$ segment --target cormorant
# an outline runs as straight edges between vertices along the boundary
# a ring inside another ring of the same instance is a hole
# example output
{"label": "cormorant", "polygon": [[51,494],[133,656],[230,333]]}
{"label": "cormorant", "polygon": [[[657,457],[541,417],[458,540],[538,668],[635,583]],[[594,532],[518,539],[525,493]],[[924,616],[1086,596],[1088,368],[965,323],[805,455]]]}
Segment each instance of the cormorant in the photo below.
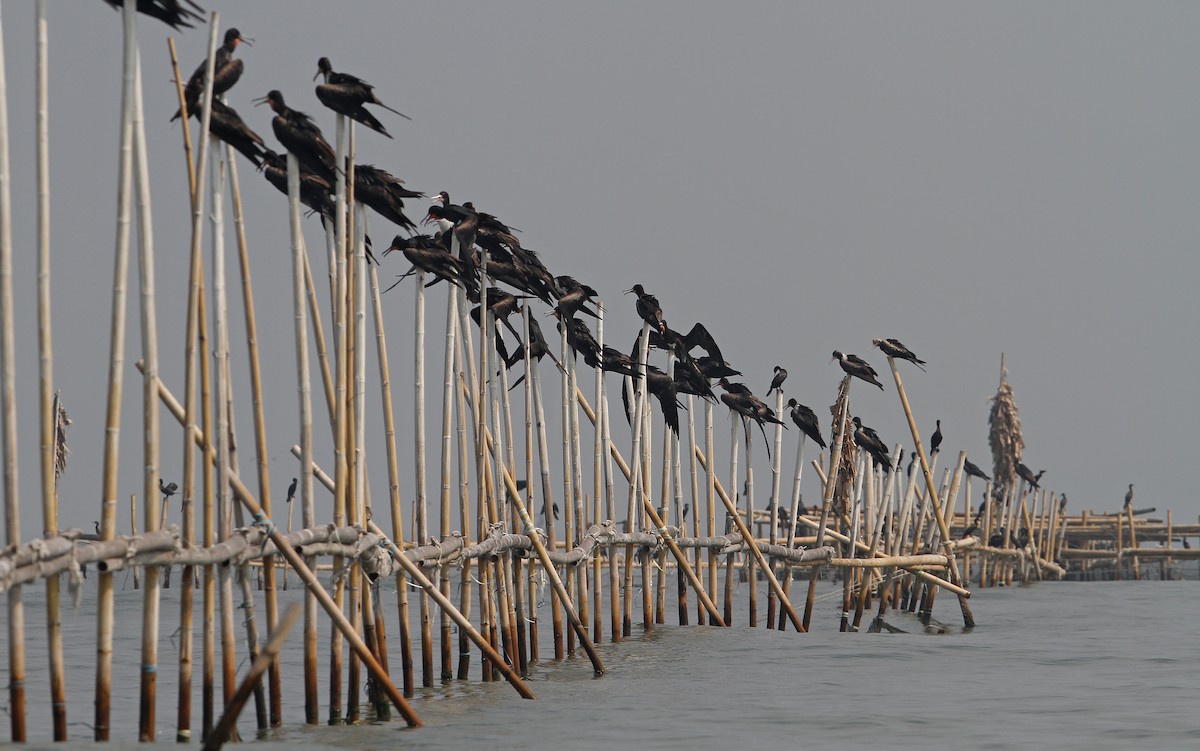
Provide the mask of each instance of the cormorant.
{"label": "cormorant", "polygon": [[1133,484],[1131,483],[1127,492],[1125,495],[1124,504],[1124,509],[1127,510],[1131,508],[1134,495],[1133,490]]}
{"label": "cormorant", "polygon": [[943,438],[940,426],[940,418],[936,422],[936,428],[930,439],[930,454],[937,453],[942,442]]}
{"label": "cormorant", "polygon": [[298,482],[298,478],[293,477],[287,491],[286,503],[290,503],[294,500],[297,490]]}
{"label": "cormorant", "polygon": [[884,390],[884,386],[876,379],[878,373],[865,361],[853,354],[847,355],[835,350],[831,360],[836,359],[845,373],[870,383]]}
{"label": "cormorant", "polygon": [[1033,488],[1040,489],[1039,483],[1040,473],[1036,476],[1027,466],[1022,463],[1018,462],[1015,469],[1018,476],[1029,484]]}
{"label": "cormorant", "polygon": [[388,137],[392,138],[381,123],[363,106],[367,104],[376,104],[411,121],[408,116],[381,102],[374,93],[372,85],[350,74],[334,72],[328,57],[321,57],[318,62],[318,72],[314,78],[324,75],[324,83],[317,85],[316,92],[318,99],[326,106],[336,112],[346,116]]}
{"label": "cormorant", "polygon": [[899,341],[893,338],[881,339],[875,337],[872,341],[872,345],[879,348],[887,355],[893,358],[906,360],[911,362],[924,371],[924,365],[926,361],[918,359],[915,354]]}
{"label": "cormorant", "polygon": [[986,481],[990,481],[992,479],[984,473],[979,467],[968,460],[964,460],[964,465],[963,467],[964,471],[967,475],[977,477]]}
{"label": "cormorant", "polygon": [[177,493],[178,489],[177,483],[173,482],[164,485],[162,478],[160,477],[158,482],[160,491],[164,496],[164,498],[169,498]]}
{"label": "cormorant", "polygon": [[870,453],[876,465],[881,466],[885,472],[890,471],[891,461],[886,445],[872,428],[863,425],[860,418],[856,416],[851,419],[855,426],[854,439],[856,445]]}
{"label": "cormorant", "polygon": [[785,369],[779,366],[774,366],[774,374],[766,394],[770,395],[774,390],[778,389],[782,391],[781,387],[783,382],[787,379],[788,373]]}

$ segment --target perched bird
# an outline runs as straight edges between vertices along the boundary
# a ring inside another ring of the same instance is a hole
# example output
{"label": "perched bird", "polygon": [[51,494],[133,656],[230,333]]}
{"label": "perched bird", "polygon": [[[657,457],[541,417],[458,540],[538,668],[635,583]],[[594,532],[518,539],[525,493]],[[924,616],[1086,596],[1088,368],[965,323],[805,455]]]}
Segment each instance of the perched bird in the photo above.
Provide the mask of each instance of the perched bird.
{"label": "perched bird", "polygon": [[884,390],[884,386],[876,379],[878,374],[869,364],[854,354],[847,355],[835,350],[831,360],[836,359],[845,373],[870,383]]}
{"label": "perched bird", "polygon": [[977,465],[968,460],[964,460],[964,464],[963,467],[964,471],[967,475],[977,477],[986,481],[990,481],[992,479],[984,473]]}
{"label": "perched bird", "polygon": [[323,177],[332,185],[335,180],[337,169],[335,152],[307,113],[289,108],[279,90],[271,90],[266,96],[256,100],[256,104],[267,103],[276,114],[271,123],[276,137],[290,153],[295,154],[298,160],[309,170]]}
{"label": "perched bird", "polygon": [[646,292],[641,284],[636,284],[624,293],[637,295],[636,310],[643,321],[647,322],[654,331],[664,334],[666,330],[662,309],[656,296]]}
{"label": "perched bird", "polygon": [[[236,28],[231,28],[225,32],[223,44],[216,50],[214,62],[213,95],[214,101],[222,94],[233,86],[240,78],[244,69],[243,60],[232,57],[239,43],[250,44],[250,40],[244,38]],[[207,66],[207,59],[195,69],[184,88],[184,98],[189,115],[199,118],[200,100],[204,89]],[[177,110],[171,119],[172,122],[180,118],[183,110]]]}
{"label": "perched bird", "polygon": [[1124,509],[1128,510],[1131,508],[1134,495],[1133,490],[1133,484],[1131,483],[1127,492],[1125,495],[1124,504]]}
{"label": "perched bird", "polygon": [[855,427],[854,438],[855,444],[870,454],[876,465],[882,467],[885,473],[890,471],[891,461],[886,445],[872,428],[863,425],[860,418],[856,416],[851,419]]}
{"label": "perched bird", "polygon": [[580,283],[572,277],[566,275],[555,277],[556,286],[560,289],[561,293],[558,298],[555,307],[563,317],[572,318],[578,311],[598,319],[598,313],[587,306],[590,301],[594,304],[593,298],[599,293],[588,285]]}
{"label": "perched bird", "polygon": [[473,295],[478,300],[478,279],[477,270],[464,264],[460,259],[454,256],[435,238],[423,234],[406,238],[399,235],[395,236],[390,246],[384,251],[384,255],[395,250],[400,250],[413,266],[413,270],[417,269],[431,273],[439,280],[444,280],[458,286],[463,286],[469,298]]}
{"label": "perched bird", "polygon": [[287,491],[286,502],[290,503],[294,500],[297,490],[298,482],[298,478],[293,477]]}
{"label": "perched bird", "polygon": [[766,394],[770,395],[774,390],[778,389],[782,391],[781,387],[783,382],[787,379],[788,373],[785,369],[779,366],[774,366],[774,374]]}
{"label": "perched bird", "polygon": [[174,482],[164,485],[162,478],[160,476],[158,484],[160,492],[163,494],[164,498],[169,498],[177,493],[178,489],[178,485]]}
{"label": "perched bird", "polygon": [[[161,21],[176,29],[185,28],[194,28],[194,22],[204,23],[204,9],[191,0],[144,0],[136,0],[136,11]],[[109,5],[119,10],[124,6],[122,0],[105,0]]]}
{"label": "perched bird", "polygon": [[354,198],[368,206],[387,220],[406,230],[416,230],[416,225],[403,213],[404,205],[403,199],[424,197],[423,193],[404,188],[403,181],[386,171],[367,164],[356,164],[354,172]]}
{"label": "perched bird", "polygon": [[245,124],[236,111],[218,99],[213,99],[209,130],[212,135],[231,146],[246,157],[257,167],[261,167],[263,157],[266,151],[263,139]]}
{"label": "perched bird", "polygon": [[874,338],[871,345],[878,348],[891,358],[907,360],[911,362],[924,371],[924,365],[926,361],[918,359],[915,354],[904,345],[896,339],[890,338],[886,339]]}
{"label": "perched bird", "polygon": [[321,57],[318,62],[318,72],[314,77],[324,76],[324,83],[317,85],[316,92],[318,99],[327,107],[338,113],[346,116],[392,139],[380,121],[364,108],[364,104],[376,104],[411,121],[410,118],[380,101],[374,93],[372,85],[350,74],[334,72],[328,57]]}
{"label": "perched bird", "polygon": [[940,418],[936,422],[936,428],[930,439],[930,454],[937,453],[942,442],[943,438],[940,426]]}
{"label": "perched bird", "polygon": [[1039,482],[1041,474],[1046,470],[1043,470],[1036,475],[1023,463],[1018,462],[1016,466],[1016,472],[1019,477],[1028,483],[1033,488],[1040,489]]}
{"label": "perched bird", "polygon": [[813,439],[822,449],[826,448],[826,444],[821,435],[819,422],[812,409],[799,403],[794,399],[789,399],[786,406],[790,409],[790,415],[793,422],[805,435]]}

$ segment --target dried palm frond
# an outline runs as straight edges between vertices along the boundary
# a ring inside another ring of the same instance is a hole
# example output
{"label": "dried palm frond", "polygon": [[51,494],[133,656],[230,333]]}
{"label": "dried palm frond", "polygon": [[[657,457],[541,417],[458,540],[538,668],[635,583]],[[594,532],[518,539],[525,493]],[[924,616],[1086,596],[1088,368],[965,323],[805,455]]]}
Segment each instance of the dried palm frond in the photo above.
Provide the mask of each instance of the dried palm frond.
{"label": "dried palm frond", "polygon": [[1017,480],[1016,467],[1022,456],[1024,445],[1021,432],[1021,424],[1012,388],[1007,381],[1007,372],[1002,363],[1001,381],[996,394],[991,400],[992,404],[989,416],[989,443],[993,457],[993,473],[994,481],[998,487],[1012,487]]}
{"label": "dried palm frond", "polygon": [[55,421],[55,458],[54,475],[56,485],[59,478],[65,471],[70,450],[67,444],[66,433],[72,421],[62,404],[60,396],[56,393],[54,401]]}

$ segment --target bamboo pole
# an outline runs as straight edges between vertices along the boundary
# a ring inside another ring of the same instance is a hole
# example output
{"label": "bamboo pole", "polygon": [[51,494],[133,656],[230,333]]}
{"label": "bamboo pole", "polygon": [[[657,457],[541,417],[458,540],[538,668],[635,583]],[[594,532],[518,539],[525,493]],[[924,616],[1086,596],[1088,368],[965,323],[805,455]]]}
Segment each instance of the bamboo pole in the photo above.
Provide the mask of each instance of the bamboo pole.
{"label": "bamboo pole", "polygon": [[[226,145],[227,160],[229,164],[230,184],[242,282],[244,317],[250,374],[251,397],[254,410],[255,449],[259,493],[265,513],[270,516],[272,511],[267,441],[254,300],[239,179],[236,163]],[[274,632],[279,623],[275,576],[275,565],[272,559],[266,559],[263,566],[267,626],[268,632]],[[282,724],[280,664],[277,655],[268,669],[268,685],[270,696],[270,725],[277,728]]]}
{"label": "bamboo pole", "polygon": [[[238,579],[242,596],[242,603],[238,606],[243,612],[242,624],[246,633],[247,657],[252,661],[256,659],[260,651],[257,628],[257,622],[250,579],[250,566],[246,563],[237,566]],[[229,472],[241,476],[236,449],[237,443],[235,425],[233,420],[234,410],[231,390],[223,407],[228,415],[229,453]],[[256,682],[253,689],[255,701],[257,728],[260,733],[269,727],[268,711],[264,688],[261,682]],[[232,509],[235,523],[238,529],[244,527],[243,511],[239,506]],[[232,383],[230,368],[227,358],[226,363],[226,383]]]}
{"label": "bamboo pole", "polygon": [[[793,481],[787,542],[787,547],[791,549],[795,540],[797,528],[799,507],[801,495],[800,490],[804,464],[804,451],[807,436],[801,432],[798,441],[795,472]],[[792,564],[784,562],[784,592],[790,599],[790,586],[792,578]],[[786,622],[781,618],[778,625],[779,630],[785,630]]]}
{"label": "bamboo pole", "polygon": [[[193,233],[185,334],[185,418],[183,470],[180,507],[181,527],[181,545],[186,549],[194,543],[194,500],[195,449],[190,436],[196,420],[196,392],[194,378],[196,367],[197,317],[197,294],[201,272],[197,265],[201,263],[197,233],[202,225],[199,220],[196,168],[192,156],[188,111],[173,38],[168,38],[168,46],[177,96],[180,105],[182,132],[192,214]],[[191,688],[193,641],[193,608],[194,568],[186,565],[181,572],[179,667],[177,683],[179,687],[176,724],[176,742],[189,742],[191,735]]]}
{"label": "bamboo pole", "polygon": [[[57,412],[53,386],[53,345],[52,341],[49,188],[48,99],[48,30],[46,16],[46,0],[36,0],[36,31],[37,83],[36,87],[38,260],[37,264],[40,446],[42,506],[44,536],[49,537],[58,534],[57,482],[55,470]],[[60,578],[53,576],[45,581],[48,656],[49,660],[51,713],[54,738],[55,742],[67,740],[66,686],[63,664],[62,632],[59,593]]]}
{"label": "bamboo pole", "polygon": [[[391,389],[390,370],[387,352],[382,306],[376,269],[371,267],[370,278],[376,339],[376,350],[378,366],[384,427],[385,451],[388,475],[388,490],[392,521],[393,538],[403,541],[403,517],[399,485],[399,472]],[[396,582],[399,603],[402,676],[405,696],[411,696],[413,692],[412,661],[408,635],[407,608],[407,585],[402,575],[397,575]]]}
{"label": "bamboo pole", "polygon": [[223,713],[218,724],[203,746],[203,751],[216,751],[229,739],[239,714],[254,687],[261,679],[262,675],[272,664],[276,663],[287,636],[301,612],[301,606],[293,603],[285,613],[281,622],[271,631],[264,649],[255,659],[231,701]]}
{"label": "bamboo pole", "polygon": [[[159,480],[159,414],[157,392],[158,368],[157,339],[157,322],[155,306],[155,271],[148,161],[144,123],[140,54],[135,52],[134,123],[134,173],[137,191],[141,328],[142,349],[145,366],[143,373],[143,494],[145,510],[145,528],[150,531],[160,528],[159,506],[155,501]],[[139,740],[151,741],[155,739],[158,628],[160,597],[160,570],[156,567],[147,567],[143,604],[143,631],[139,723]]]}
{"label": "bamboo pole", "polygon": [[[708,464],[705,468],[706,474],[706,496],[707,532],[709,536],[715,536],[716,532],[715,521],[715,467]],[[713,404],[705,400],[705,456],[714,456],[714,419]],[[708,592],[715,593],[717,585],[717,551],[710,548],[708,556]],[[714,625],[722,619],[710,612],[709,625]],[[697,447],[693,446],[693,454]]]}
{"label": "bamboo pole", "polygon": [[[425,325],[425,307],[424,294],[425,272],[418,269],[415,279],[414,348],[414,442],[416,538],[424,542],[429,536],[427,517],[427,495],[425,465],[425,396],[424,373]],[[433,663],[429,595],[423,591],[420,598],[421,645],[421,668],[422,686],[433,687]]]}
{"label": "bamboo pole", "polygon": [[[303,254],[301,237],[299,203],[299,172],[297,158],[290,152],[287,157],[289,206],[293,280],[293,309],[301,437],[301,467],[310,467],[313,457],[311,391],[307,345],[307,332],[303,277]],[[316,607],[318,599],[310,587],[305,599],[305,679],[305,715],[307,724],[317,724],[319,716],[316,673],[317,641]],[[315,522],[313,487],[310,471],[301,473],[300,492],[304,526],[309,529]]]}
{"label": "bamboo pole", "polygon": [[[526,442],[525,446],[526,468],[526,507],[532,509],[534,502],[534,486],[533,477],[535,422],[532,377],[533,366],[530,345],[531,314],[529,305],[522,305],[522,317],[525,346],[523,350],[525,380],[524,378],[525,428]],[[529,661],[534,662],[539,661],[538,616],[539,603],[536,582],[536,563],[530,559],[528,567],[528,596],[530,619],[530,625],[528,630],[529,642]]]}
{"label": "bamboo pole", "polygon": [[[923,448],[914,418],[893,357],[889,355],[888,360],[898,391],[902,406],[906,415],[914,443],[914,449],[917,453],[924,476],[935,516],[938,522],[943,546],[947,547],[947,556],[950,560],[949,567],[950,581],[955,584],[961,584],[961,579],[953,553],[952,542],[945,520],[942,516],[928,461]],[[970,628],[974,626],[973,614],[965,596],[959,595],[959,602],[963,617],[965,627]]]}
{"label": "bamboo pole", "polygon": [[[833,438],[828,475],[829,480],[823,480],[824,486],[820,516],[820,524],[818,528],[816,544],[819,547],[823,545],[841,459],[846,427],[849,419],[849,394],[851,378],[848,374],[842,381],[837,402],[836,419],[837,429]],[[810,576],[806,599],[803,622],[805,630],[809,626],[816,595],[817,573],[815,568]]]}
{"label": "bamboo pole", "polygon": [[[777,543],[778,509],[778,499],[781,481],[783,424],[781,419],[775,426],[775,435],[774,440],[775,450],[772,465],[772,486],[769,510],[769,542],[773,545]],[[767,628],[771,629],[775,627],[776,596],[773,590],[768,590]],[[776,395],[775,415],[783,415],[783,395],[782,388],[778,388]],[[775,569],[775,563],[772,559],[771,566]]]}
{"label": "bamboo pole", "polygon": [[[455,373],[454,366],[454,354],[457,338],[456,330],[458,293],[454,287],[449,287],[447,294],[446,341],[444,363],[441,445],[441,486],[439,531],[443,539],[451,532],[451,502],[452,484],[451,473],[454,388]],[[447,612],[443,608],[440,633],[441,661],[441,676],[443,681],[453,678],[451,620]],[[439,570],[439,590],[444,597],[448,598],[450,593],[449,571],[443,565]]]}
{"label": "bamboo pole", "polygon": [[[119,170],[117,236],[114,264],[112,313],[110,335],[110,355],[102,496],[101,539],[112,539],[116,531],[120,414],[124,360],[125,304],[132,197],[132,176],[134,68],[136,49],[136,10],[132,0],[126,0],[124,8],[124,53]],[[97,662],[94,729],[95,740],[109,740],[114,599],[112,574],[100,574],[97,613]],[[23,642],[23,617],[19,589],[9,594],[11,703],[14,741],[24,741]],[[9,534],[19,536],[19,527],[16,523],[15,443],[15,414],[7,377],[12,366],[11,341],[7,336],[3,348],[5,357],[4,412],[13,423],[11,437],[6,421],[6,497],[10,505]],[[7,114],[5,110],[0,115],[0,129],[4,134],[0,150],[6,163],[0,168],[0,178],[6,196],[9,189],[7,174]],[[4,309],[5,331],[11,333],[12,311],[9,306]],[[9,216],[0,216],[4,234],[10,233]],[[11,292],[5,292],[4,304],[11,306]],[[6,281],[11,280],[11,271],[2,273]],[[6,92],[0,92],[0,102],[6,102]],[[0,195],[0,207],[9,203]],[[11,481],[8,463],[13,463]],[[6,215],[10,209],[0,208]],[[3,244],[11,249],[10,241]]]}
{"label": "bamboo pole", "polygon": [[[738,480],[737,472],[738,456],[738,428],[740,416],[731,412],[731,418],[730,471],[729,482],[735,493],[734,510],[726,513],[736,516],[740,513],[736,510],[738,496],[736,491]],[[734,586],[735,555],[727,555],[725,563],[725,584],[723,605],[724,609],[723,613],[726,623],[732,625],[732,614]],[[727,516],[726,528],[728,529],[729,520]]]}
{"label": "bamboo pole", "polygon": [[[605,370],[599,366],[595,371],[595,395],[597,406],[597,421],[593,428],[594,439],[593,452],[593,496],[592,523],[600,523],[604,516],[604,485],[605,461],[604,424],[605,416],[604,400]],[[599,554],[593,558],[592,580],[593,609],[593,640],[597,643],[602,643],[603,609],[602,563]],[[598,304],[597,331],[597,340],[602,352],[604,345],[604,329],[603,306]],[[609,545],[608,551],[610,562],[613,548]]]}

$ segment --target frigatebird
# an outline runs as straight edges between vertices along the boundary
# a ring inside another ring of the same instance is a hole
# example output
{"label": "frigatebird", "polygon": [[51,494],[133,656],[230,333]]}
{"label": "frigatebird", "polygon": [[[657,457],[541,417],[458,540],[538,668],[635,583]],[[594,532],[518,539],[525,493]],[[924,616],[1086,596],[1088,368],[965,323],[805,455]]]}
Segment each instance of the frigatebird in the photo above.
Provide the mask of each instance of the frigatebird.
{"label": "frigatebird", "polygon": [[415,268],[431,273],[438,279],[447,281],[454,285],[465,287],[469,297],[474,293],[478,300],[478,282],[475,270],[467,268],[458,258],[450,254],[441,243],[427,235],[418,235],[406,238],[396,234],[389,248],[384,251],[384,255],[394,250],[400,250]]}
{"label": "frigatebird", "polygon": [[324,76],[324,83],[317,85],[316,92],[318,99],[327,107],[338,113],[348,117],[387,137],[392,138],[381,123],[363,105],[368,104],[376,104],[406,119],[411,120],[408,116],[383,103],[374,93],[372,85],[353,75],[334,72],[328,57],[321,57],[318,62],[318,71],[313,80],[320,76]]}
{"label": "frigatebird", "polygon": [[771,453],[769,441],[765,432],[765,423],[769,422],[775,424],[786,426],[775,414],[773,410],[756,396],[743,384],[730,382],[725,378],[721,378],[717,383],[726,391],[721,396],[721,401],[744,418],[753,420],[758,424],[763,435],[769,457]]}
{"label": "frigatebird", "polygon": [[[191,0],[137,0],[136,5],[137,12],[155,18],[176,29],[185,28],[194,28],[193,22],[204,22],[204,9]],[[120,10],[123,5],[122,0],[105,0],[114,9]],[[184,7],[184,3],[191,8]]]}
{"label": "frigatebird", "polygon": [[563,317],[571,318],[579,311],[598,319],[598,313],[587,306],[589,302],[595,303],[593,299],[598,293],[590,286],[580,283],[571,276],[563,275],[554,278],[555,283],[561,293],[558,297],[555,307]]}
{"label": "frigatebird", "polygon": [[[243,38],[237,28],[231,28],[225,33],[223,44],[216,50],[214,62],[213,94],[214,100],[234,85],[240,78],[244,69],[244,60],[232,57],[239,43],[250,44],[251,40]],[[195,69],[184,88],[184,98],[189,115],[199,117],[199,103],[204,89],[207,59]],[[180,118],[183,110],[177,110],[171,118],[172,122]]]}
{"label": "frigatebird", "polygon": [[650,325],[651,329],[663,334],[666,330],[662,309],[656,296],[645,292],[644,288],[640,283],[635,285],[624,294],[635,294],[637,298],[635,305],[639,317]]}
{"label": "frigatebird", "polygon": [[848,355],[835,350],[831,360],[836,359],[845,373],[852,376],[873,384],[884,390],[883,386],[876,378],[878,373],[865,361],[853,354]]}
{"label": "frigatebird", "polygon": [[792,421],[807,436],[813,439],[822,449],[826,448],[826,444],[820,432],[819,422],[813,410],[791,398],[787,403]]}
{"label": "frigatebird", "polygon": [[924,365],[926,361],[918,359],[916,355],[904,345],[896,339],[892,338],[883,339],[875,337],[872,341],[872,346],[880,348],[887,355],[893,358],[906,360],[911,362],[924,371]]}
{"label": "frigatebird", "polygon": [[389,221],[406,230],[415,230],[416,226],[403,212],[404,204],[402,199],[424,197],[423,193],[404,188],[403,181],[386,171],[368,164],[356,164],[354,172],[354,198],[365,204]]}
{"label": "frigatebird", "polygon": [[266,149],[263,139],[245,124],[236,111],[218,99],[213,99],[209,129],[212,135],[231,146],[252,162],[256,167],[260,167]]}
{"label": "frigatebird", "polygon": [[337,168],[335,153],[309,115],[303,112],[289,108],[284,101],[283,95],[277,90],[271,90],[266,96],[256,100],[256,104],[267,103],[276,114],[272,121],[273,130],[277,138],[289,152],[293,153],[308,169],[324,178],[330,183],[334,182]]}
{"label": "frigatebird", "polygon": [[164,499],[169,498],[177,493],[178,487],[177,483],[173,482],[164,485],[162,478],[160,476],[158,483],[160,492],[164,495]]}

